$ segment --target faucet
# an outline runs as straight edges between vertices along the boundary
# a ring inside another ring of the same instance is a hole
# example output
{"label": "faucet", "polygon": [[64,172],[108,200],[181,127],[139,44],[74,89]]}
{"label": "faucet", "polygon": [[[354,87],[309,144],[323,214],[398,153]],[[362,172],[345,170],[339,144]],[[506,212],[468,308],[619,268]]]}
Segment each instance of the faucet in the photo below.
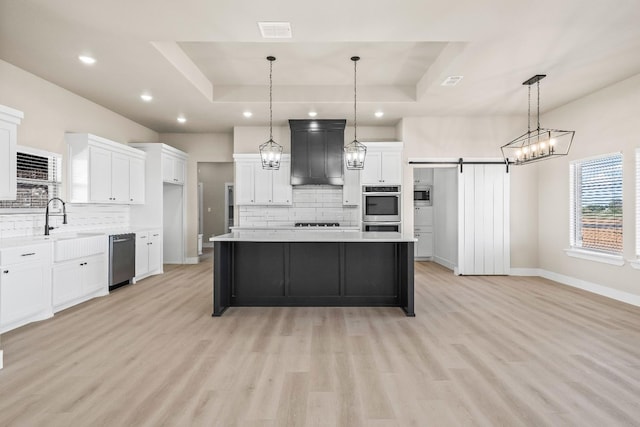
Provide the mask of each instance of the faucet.
{"label": "faucet", "polygon": [[[57,200],[58,200],[62,203],[63,211],[63,224],[67,224],[66,204],[65,203],[62,199],[58,197],[54,197],[49,200],[46,206],[45,218],[44,235],[50,235],[49,231],[55,227],[49,227],[49,215],[50,217],[49,209],[49,205],[52,201]],[[51,214],[51,216],[61,216],[58,214]]]}

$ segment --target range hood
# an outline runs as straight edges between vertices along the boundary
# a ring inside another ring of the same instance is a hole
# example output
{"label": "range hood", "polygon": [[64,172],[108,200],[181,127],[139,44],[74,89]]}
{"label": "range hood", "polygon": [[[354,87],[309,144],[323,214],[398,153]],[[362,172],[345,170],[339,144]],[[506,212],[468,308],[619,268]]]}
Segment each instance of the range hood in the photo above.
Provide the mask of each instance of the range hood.
{"label": "range hood", "polygon": [[340,119],[310,120],[306,119],[289,119],[291,134],[291,185],[333,185],[340,186],[344,185],[343,168],[344,131],[347,120]]}

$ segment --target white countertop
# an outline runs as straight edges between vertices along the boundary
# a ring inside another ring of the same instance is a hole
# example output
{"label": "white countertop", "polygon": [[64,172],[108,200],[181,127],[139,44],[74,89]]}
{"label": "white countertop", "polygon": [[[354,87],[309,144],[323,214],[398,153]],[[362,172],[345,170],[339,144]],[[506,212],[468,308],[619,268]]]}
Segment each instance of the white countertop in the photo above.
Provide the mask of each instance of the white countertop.
{"label": "white countertop", "polygon": [[371,232],[349,231],[319,231],[303,229],[288,230],[259,230],[236,231],[227,234],[211,237],[208,241],[239,241],[296,242],[406,242],[415,242],[416,240],[412,233],[408,234],[391,232]]}

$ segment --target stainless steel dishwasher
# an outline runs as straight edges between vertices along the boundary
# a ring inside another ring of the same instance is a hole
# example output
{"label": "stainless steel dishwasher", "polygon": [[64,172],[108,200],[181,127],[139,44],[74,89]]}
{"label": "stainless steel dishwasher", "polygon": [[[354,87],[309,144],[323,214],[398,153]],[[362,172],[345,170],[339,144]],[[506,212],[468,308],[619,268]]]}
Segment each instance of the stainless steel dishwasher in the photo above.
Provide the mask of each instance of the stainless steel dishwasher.
{"label": "stainless steel dishwasher", "polygon": [[128,233],[126,234],[109,235],[109,292],[130,283],[135,276],[135,233]]}

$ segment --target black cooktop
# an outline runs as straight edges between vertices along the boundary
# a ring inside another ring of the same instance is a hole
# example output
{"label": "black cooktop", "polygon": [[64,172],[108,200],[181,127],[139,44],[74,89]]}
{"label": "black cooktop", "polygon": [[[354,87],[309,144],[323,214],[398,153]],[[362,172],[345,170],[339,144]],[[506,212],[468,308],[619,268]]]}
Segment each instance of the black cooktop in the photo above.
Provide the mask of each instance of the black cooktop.
{"label": "black cooktop", "polygon": [[339,227],[340,225],[339,223],[335,222],[298,222],[300,223],[295,223],[295,227]]}

